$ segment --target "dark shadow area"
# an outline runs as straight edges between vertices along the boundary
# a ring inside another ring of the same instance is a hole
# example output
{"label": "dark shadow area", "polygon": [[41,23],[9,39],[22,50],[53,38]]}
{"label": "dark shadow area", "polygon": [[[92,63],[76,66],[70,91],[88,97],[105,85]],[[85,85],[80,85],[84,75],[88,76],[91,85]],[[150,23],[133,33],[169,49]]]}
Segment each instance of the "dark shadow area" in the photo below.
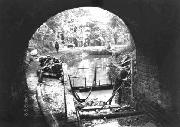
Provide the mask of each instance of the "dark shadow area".
{"label": "dark shadow area", "polygon": [[[161,121],[168,127],[175,127],[179,126],[180,102],[178,98],[180,95],[180,66],[180,53],[179,51],[180,47],[179,40],[180,42],[179,34],[180,28],[179,24],[180,12],[179,7],[180,5],[178,0],[121,0],[123,1],[116,0],[112,1],[106,0],[98,0],[98,3],[94,0],[68,0],[64,1],[60,0],[0,0],[0,126],[5,127],[23,127],[28,125],[28,122],[24,116],[24,98],[26,87],[25,70],[24,63],[23,63],[28,45],[28,41],[38,27],[50,17],[64,10],[65,10],[77,7],[88,6],[99,6],[121,17],[128,27],[133,37],[137,50],[137,65],[140,71],[141,65],[148,65],[146,68],[155,66],[158,71],[158,76],[154,78],[159,82],[159,85],[163,93],[168,93],[170,97],[169,107],[162,111],[162,104],[153,103],[156,110],[153,111],[156,117],[161,118],[161,116],[166,117]],[[147,95],[142,95],[141,99],[146,98],[141,101],[147,107],[146,105],[152,105],[151,101],[146,102]],[[147,81],[150,74],[146,73]],[[141,79],[141,73],[139,73],[139,79]],[[143,64],[139,63],[143,61]]]}

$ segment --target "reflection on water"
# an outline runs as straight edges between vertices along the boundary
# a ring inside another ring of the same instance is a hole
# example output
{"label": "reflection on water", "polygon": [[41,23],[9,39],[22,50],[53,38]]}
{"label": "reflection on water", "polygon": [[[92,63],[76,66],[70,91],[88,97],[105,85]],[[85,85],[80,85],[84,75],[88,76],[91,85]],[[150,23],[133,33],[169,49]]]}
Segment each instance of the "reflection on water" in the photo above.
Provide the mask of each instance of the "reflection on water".
{"label": "reflection on water", "polygon": [[[109,66],[110,60],[111,55],[90,55],[86,57],[82,59],[83,60],[77,63],[72,67],[67,67],[67,71],[69,75],[71,75],[73,82],[74,85],[77,86],[84,86],[86,82],[87,87],[88,86],[91,86],[95,77],[96,77],[96,83],[98,84],[96,85],[103,84],[110,84],[111,82],[108,77],[107,73],[109,69],[108,64]],[[95,69],[96,71],[96,76],[95,75]]]}

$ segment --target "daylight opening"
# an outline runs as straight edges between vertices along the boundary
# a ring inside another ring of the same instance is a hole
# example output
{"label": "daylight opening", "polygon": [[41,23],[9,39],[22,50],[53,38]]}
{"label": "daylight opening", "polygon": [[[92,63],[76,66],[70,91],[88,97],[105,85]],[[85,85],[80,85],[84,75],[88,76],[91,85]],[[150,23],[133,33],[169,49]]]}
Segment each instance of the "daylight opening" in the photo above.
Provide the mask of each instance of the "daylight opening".
{"label": "daylight opening", "polygon": [[[133,85],[136,74],[136,49],[131,35],[126,25],[119,17],[108,11],[97,7],[81,7],[63,11],[50,18],[37,29],[30,40],[27,52],[26,61],[28,67],[26,75],[27,79],[27,84],[30,91],[37,90],[38,97],[42,98],[43,102],[40,102],[41,108],[52,114],[59,119],[66,117],[71,118],[78,117],[73,114],[80,104],[85,110],[89,105],[92,109],[94,105],[99,109],[107,108],[107,104],[111,107],[116,106],[123,107],[132,107],[133,89]],[[35,95],[30,95],[33,100]],[[38,101],[34,101],[34,105],[36,105]],[[84,113],[80,112],[80,116]]]}

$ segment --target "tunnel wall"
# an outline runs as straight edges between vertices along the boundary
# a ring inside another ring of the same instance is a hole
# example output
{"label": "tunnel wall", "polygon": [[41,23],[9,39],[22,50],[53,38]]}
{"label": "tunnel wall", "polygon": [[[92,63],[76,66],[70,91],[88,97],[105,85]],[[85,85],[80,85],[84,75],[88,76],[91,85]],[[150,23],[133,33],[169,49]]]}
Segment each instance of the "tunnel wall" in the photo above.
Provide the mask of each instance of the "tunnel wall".
{"label": "tunnel wall", "polygon": [[[158,103],[158,102],[160,99],[160,93],[159,84],[160,84],[159,80],[159,76],[157,66],[150,63],[150,62],[146,57],[137,55],[137,70],[138,70],[137,74],[137,78],[135,80],[134,89],[135,89],[134,93],[137,97],[139,93],[140,94],[144,94],[144,95],[149,101],[153,101]],[[136,94],[137,92],[137,96]]]}
{"label": "tunnel wall", "polygon": [[[172,119],[177,119],[177,114],[180,110],[180,104],[178,99],[179,91],[179,85],[180,81],[179,77],[180,73],[179,68],[179,60],[180,56],[179,49],[180,45],[179,44],[179,4],[178,0],[161,0],[157,1],[151,0],[124,0],[120,1],[116,0],[112,1],[106,0],[97,0],[99,1],[91,0],[78,0],[74,1],[68,0],[64,1],[56,0],[0,0],[0,34],[1,32],[0,41],[0,101],[0,120],[8,120],[19,119],[19,117],[23,116],[23,100],[25,85],[25,81],[23,63],[26,50],[28,45],[28,41],[39,26],[49,18],[64,10],[76,7],[89,6],[99,6],[119,16],[127,25],[133,37],[137,50],[137,57],[138,79],[136,83],[136,95],[142,99],[145,104],[151,105],[152,103],[157,106],[151,106],[156,109],[158,107],[161,111],[161,107],[168,108],[173,115]],[[154,98],[156,95],[160,100]]]}
{"label": "tunnel wall", "polygon": [[[114,2],[104,3],[104,5],[111,5],[115,8],[111,8],[111,12],[112,12],[120,16],[129,28],[134,40],[136,46],[137,54],[137,68],[138,70],[137,75],[137,79],[135,85],[134,84],[135,89],[134,93],[137,98],[145,101],[138,101],[143,104],[146,111],[157,112],[161,112],[160,114],[156,115],[155,119],[159,119],[162,116],[167,116],[166,118],[162,118],[161,122],[165,123],[166,121],[170,121],[176,125],[176,122],[172,121],[176,118],[179,111],[179,102],[176,98],[178,97],[179,90],[178,83],[178,68],[177,63],[179,60],[178,58],[179,54],[175,45],[180,44],[178,43],[179,33],[178,31],[179,27],[179,15],[179,8],[178,10],[179,5],[178,1],[171,1],[165,0],[155,1],[151,0],[147,1],[137,0],[129,2],[122,1],[118,3]],[[174,126],[172,125],[166,125],[169,126]],[[146,105],[150,105],[149,107]]]}

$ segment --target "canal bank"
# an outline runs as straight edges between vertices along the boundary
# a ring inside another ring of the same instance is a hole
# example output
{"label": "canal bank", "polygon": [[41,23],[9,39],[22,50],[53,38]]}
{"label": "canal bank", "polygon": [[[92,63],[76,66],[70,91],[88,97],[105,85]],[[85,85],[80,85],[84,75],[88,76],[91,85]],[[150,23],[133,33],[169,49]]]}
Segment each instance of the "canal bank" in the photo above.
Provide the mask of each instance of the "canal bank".
{"label": "canal bank", "polygon": [[[139,116],[140,115],[135,116],[131,116],[115,119],[107,119],[105,118],[96,120],[90,120],[89,122],[86,120],[81,120],[81,122],[79,126],[78,123],[78,119],[76,115],[75,104],[74,98],[70,92],[71,89],[69,85],[69,81],[67,77],[67,75],[71,75],[75,77],[76,76],[74,80],[74,85],[80,85],[84,86],[85,82],[85,80],[81,77],[86,77],[87,79],[87,86],[91,86],[93,81],[94,76],[95,66],[98,67],[97,69],[97,75],[96,82],[99,83],[98,81],[99,79],[101,84],[107,84],[111,82],[107,74],[109,70],[108,64],[111,62],[109,58],[112,56],[93,56],[91,55],[80,58],[81,55],[79,55],[78,58],[74,58],[70,60],[75,60],[75,62],[71,61],[69,62],[74,64],[67,64],[63,65],[63,69],[65,74],[65,90],[66,94],[67,115],[69,119],[67,120],[62,120],[63,116],[59,114],[65,114],[64,95],[64,87],[60,82],[59,80],[53,79],[47,79],[43,80],[45,81],[42,85],[37,87],[38,83],[36,74],[26,77],[31,81],[29,85],[29,87],[34,87],[34,89],[39,89],[38,91],[38,95],[40,95],[39,107],[41,108],[45,115],[44,116],[46,119],[47,123],[51,124],[52,126],[57,125],[69,126],[70,127],[80,126],[86,127],[90,126],[92,127],[107,126],[111,124],[115,126],[115,127],[128,126],[144,126],[150,122],[151,122],[151,119],[147,116],[148,117],[144,117],[147,115]],[[106,91],[92,92],[87,101],[87,103],[102,104],[112,95],[112,90],[108,91]],[[83,96],[87,96],[87,93],[84,93],[84,95],[82,95],[78,93],[81,99]],[[55,123],[50,123],[54,120]],[[56,54],[56,57],[58,57],[58,54]],[[115,102],[114,100],[112,104]],[[34,85],[32,83],[33,81]],[[98,69],[100,70],[99,72]],[[81,80],[78,79],[80,78]],[[46,115],[49,114],[51,115]]]}

